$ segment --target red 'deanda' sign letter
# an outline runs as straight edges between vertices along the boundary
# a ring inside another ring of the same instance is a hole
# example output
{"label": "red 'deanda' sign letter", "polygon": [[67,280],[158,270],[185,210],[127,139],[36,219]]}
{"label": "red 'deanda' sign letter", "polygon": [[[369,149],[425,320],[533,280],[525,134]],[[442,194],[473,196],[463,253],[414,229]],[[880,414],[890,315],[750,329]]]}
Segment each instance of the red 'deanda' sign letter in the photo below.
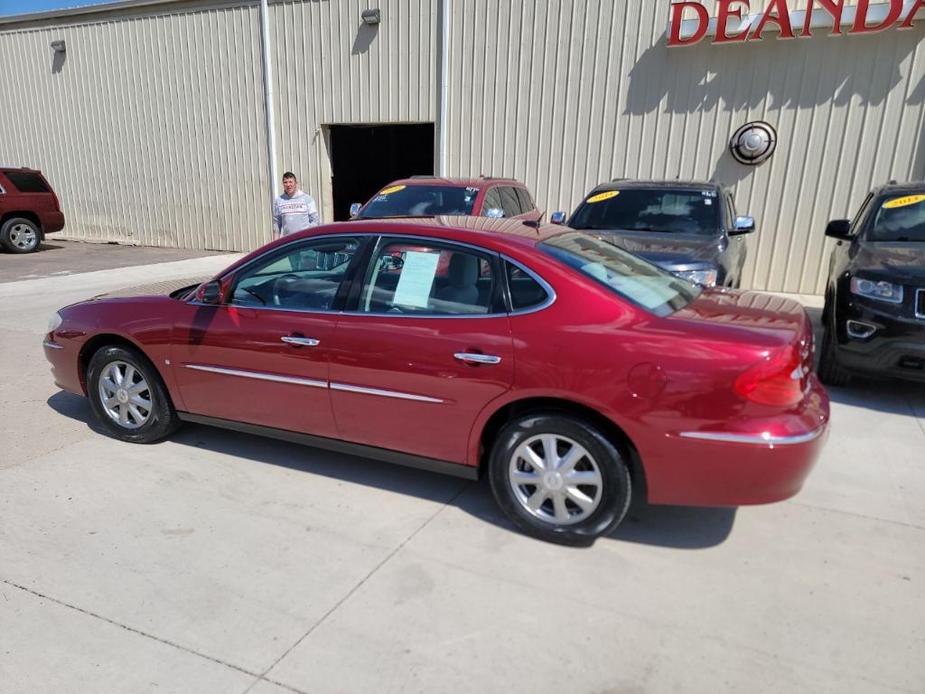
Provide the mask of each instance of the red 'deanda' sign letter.
{"label": "red 'deanda' sign letter", "polygon": [[[671,8],[671,22],[668,46],[679,46],[695,44],[702,40],[706,34],[709,23],[709,14],[706,8],[698,2],[675,2]],[[697,15],[698,27],[693,35],[684,39],[680,38],[680,33],[685,9],[693,9]]]}
{"label": "red 'deanda' sign letter", "polygon": [[[857,1],[856,6],[845,6],[845,0],[771,0],[758,19],[753,16],[749,22],[742,22],[750,9],[750,0],[717,0],[716,32],[712,43],[721,44],[761,40],[768,24],[776,25],[778,38],[786,39],[810,37],[816,7],[829,15],[832,23],[831,35],[843,35],[842,24],[847,11],[853,11],[853,22],[847,34],[864,34],[882,31],[895,26],[903,13],[904,0],[873,0],[878,12],[874,17],[882,18],[869,25],[872,0]],[[703,0],[684,0],[672,3],[668,46],[683,46],[696,44],[704,38],[709,30],[710,16]],[[925,9],[925,0],[915,0],[898,29],[911,29],[918,12]],[[800,9],[804,16],[801,34],[794,34],[790,11]],[[731,19],[737,20],[736,27],[747,24],[746,28],[729,33]],[[695,28],[682,37],[683,23]],[[845,21],[851,21],[850,13]]]}

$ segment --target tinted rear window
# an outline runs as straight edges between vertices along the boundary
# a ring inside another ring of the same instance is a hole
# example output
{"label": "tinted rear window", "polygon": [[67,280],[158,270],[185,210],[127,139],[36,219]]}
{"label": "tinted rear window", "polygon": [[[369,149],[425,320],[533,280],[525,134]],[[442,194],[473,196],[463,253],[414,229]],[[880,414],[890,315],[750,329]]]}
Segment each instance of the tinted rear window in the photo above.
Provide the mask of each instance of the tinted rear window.
{"label": "tinted rear window", "polygon": [[379,192],[364,208],[357,217],[361,218],[422,217],[440,215],[470,215],[478,192],[478,188],[428,185],[397,185],[388,187]]}
{"label": "tinted rear window", "polygon": [[25,172],[5,172],[5,176],[19,192],[26,193],[48,193],[50,190],[41,177],[37,174]]}
{"label": "tinted rear window", "polygon": [[721,229],[720,208],[721,202],[717,192],[712,190],[626,188],[628,189],[605,191],[590,195],[578,208],[569,223],[572,228],[594,230],[623,230],[645,232],[660,232],[716,235]]}
{"label": "tinted rear window", "polygon": [[666,316],[682,308],[699,295],[700,290],[697,286],[661,269],[636,256],[613,245],[603,239],[578,232],[567,232],[550,238],[537,246],[549,254],[595,280],[621,296],[659,316]]}

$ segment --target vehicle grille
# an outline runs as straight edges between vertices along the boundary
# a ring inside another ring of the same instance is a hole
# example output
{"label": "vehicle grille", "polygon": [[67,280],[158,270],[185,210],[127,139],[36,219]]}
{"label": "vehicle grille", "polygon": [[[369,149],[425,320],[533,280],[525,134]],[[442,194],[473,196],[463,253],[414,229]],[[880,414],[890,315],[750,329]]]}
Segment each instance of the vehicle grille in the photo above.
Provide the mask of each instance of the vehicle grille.
{"label": "vehicle grille", "polygon": [[918,289],[916,293],[915,310],[915,316],[921,319],[925,319],[925,289]]}

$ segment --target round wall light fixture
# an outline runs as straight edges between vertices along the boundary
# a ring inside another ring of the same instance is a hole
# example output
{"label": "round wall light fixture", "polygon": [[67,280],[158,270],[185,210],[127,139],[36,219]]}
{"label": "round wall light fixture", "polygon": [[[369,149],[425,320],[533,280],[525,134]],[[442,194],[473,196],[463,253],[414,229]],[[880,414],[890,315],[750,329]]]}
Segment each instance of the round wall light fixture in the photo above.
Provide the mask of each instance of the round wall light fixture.
{"label": "round wall light fixture", "polygon": [[730,141],[730,152],[735,159],[744,165],[757,165],[765,161],[772,156],[776,148],[777,142],[777,133],[773,126],[763,121],[754,121],[744,125],[737,130]]}

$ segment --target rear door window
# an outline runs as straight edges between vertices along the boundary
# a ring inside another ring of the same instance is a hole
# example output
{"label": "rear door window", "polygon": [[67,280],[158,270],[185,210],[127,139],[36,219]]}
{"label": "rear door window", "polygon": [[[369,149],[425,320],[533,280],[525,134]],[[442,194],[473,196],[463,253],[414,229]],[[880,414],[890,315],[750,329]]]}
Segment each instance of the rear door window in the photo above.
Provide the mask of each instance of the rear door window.
{"label": "rear door window", "polygon": [[28,172],[11,172],[5,174],[7,178],[18,191],[24,193],[49,193],[50,190],[40,175]]}
{"label": "rear door window", "polygon": [[494,313],[500,298],[490,256],[470,249],[415,239],[402,240],[394,239],[382,245],[374,255],[361,293],[358,310],[363,313],[421,315],[482,315]]}
{"label": "rear door window", "polygon": [[515,190],[520,202],[522,212],[527,212],[535,209],[535,204],[529,192],[523,188],[516,188]]}
{"label": "rear door window", "polygon": [[502,207],[505,217],[514,217],[520,215],[522,211],[519,199],[514,188],[505,186],[500,188],[500,192]]}

